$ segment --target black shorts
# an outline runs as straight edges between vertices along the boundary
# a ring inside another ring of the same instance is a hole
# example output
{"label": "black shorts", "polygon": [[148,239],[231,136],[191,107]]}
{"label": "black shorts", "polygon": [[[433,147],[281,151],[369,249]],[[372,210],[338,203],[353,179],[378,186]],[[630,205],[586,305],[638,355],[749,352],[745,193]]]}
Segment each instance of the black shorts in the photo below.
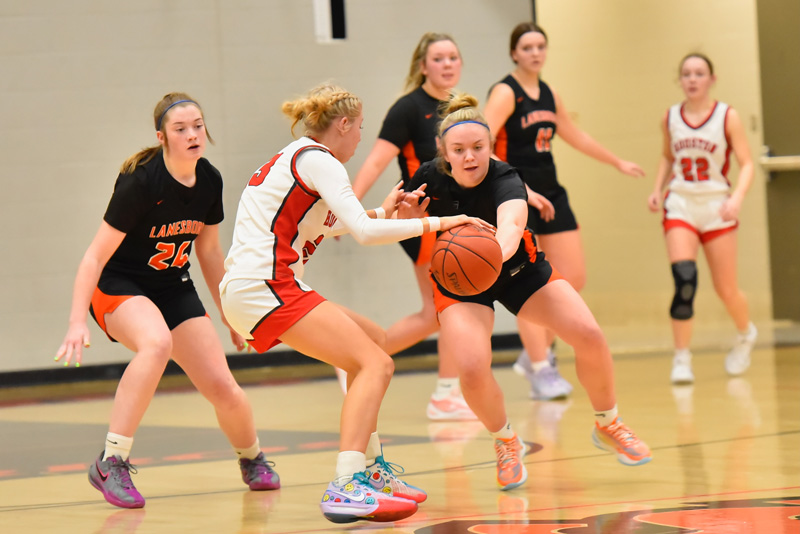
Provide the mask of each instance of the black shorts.
{"label": "black shorts", "polygon": [[105,314],[113,312],[123,302],[135,296],[144,296],[151,300],[161,312],[166,324],[171,331],[185,321],[192,318],[206,316],[206,312],[188,272],[184,274],[180,281],[163,288],[155,289],[144,286],[136,282],[133,278],[121,274],[104,271],[95,290],[89,310],[92,316],[101,328],[112,341],[116,341],[108,333],[105,323]]}
{"label": "black shorts", "polygon": [[504,269],[499,278],[491,288],[483,293],[472,296],[461,296],[450,293],[446,290],[431,276],[434,287],[434,300],[436,309],[439,313],[451,305],[460,302],[467,302],[480,304],[494,309],[494,301],[499,302],[513,314],[517,315],[524,304],[534,293],[549,283],[563,278],[558,271],[554,269],[546,259],[543,252],[538,252],[534,262],[527,261],[508,271]]}
{"label": "black shorts", "polygon": [[528,204],[528,226],[533,229],[535,235],[545,235],[574,230],[578,229],[577,221],[569,203],[567,192],[560,184],[557,188],[546,191],[535,191],[548,199],[553,205],[555,209],[555,215],[552,221],[544,221],[541,217],[539,210]]}
{"label": "black shorts", "polygon": [[544,235],[579,229],[576,218],[570,206],[566,189],[558,182],[555,166],[544,166],[535,168],[519,167],[517,169],[524,182],[535,192],[540,194],[549,200],[555,208],[555,215],[553,220],[547,222],[542,219],[538,210],[532,206],[528,205],[528,218],[527,225],[538,235]]}

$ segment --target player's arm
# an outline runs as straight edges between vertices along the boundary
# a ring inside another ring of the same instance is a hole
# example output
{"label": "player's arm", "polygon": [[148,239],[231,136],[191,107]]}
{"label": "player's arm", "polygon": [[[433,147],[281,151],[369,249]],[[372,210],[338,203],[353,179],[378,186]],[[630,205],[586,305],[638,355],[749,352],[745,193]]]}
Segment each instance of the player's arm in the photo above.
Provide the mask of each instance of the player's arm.
{"label": "player's arm", "polygon": [[512,199],[504,202],[497,207],[497,228],[496,237],[501,247],[504,262],[513,256],[519,247],[520,241],[527,223],[528,213],[526,201],[521,199]]}
{"label": "player's arm", "polygon": [[391,142],[378,137],[372,149],[359,170],[354,179],[352,187],[356,196],[360,201],[364,197],[393,159],[399,155],[400,149]]}
{"label": "player's arm", "polygon": [[736,186],[730,197],[723,206],[721,213],[724,220],[735,220],[738,216],[741,205],[747,192],[752,184],[754,173],[754,166],[750,149],[742,122],[737,112],[729,107],[726,125],[726,133],[740,169]]}
{"label": "player's arm", "polygon": [[87,316],[92,296],[104,267],[123,240],[126,234],[114,228],[106,222],[102,221],[100,227],[80,262],[74,283],[68,331],[55,356],[56,361],[64,360],[64,365],[68,365],[73,359],[76,365],[80,365],[82,358],[82,349],[90,346],[90,335],[87,323]]}
{"label": "player's arm", "polygon": [[513,89],[508,85],[504,83],[497,83],[491,90],[484,109],[484,115],[488,124],[493,142],[498,134],[514,111],[515,105]]}
{"label": "player's arm", "polygon": [[229,325],[222,309],[219,287],[221,281],[225,273],[224,264],[224,257],[219,240],[219,224],[205,225],[194,241],[193,248],[199,263],[207,286],[221,317],[223,324],[230,330],[232,343],[240,351],[246,347],[245,339]]}
{"label": "player's arm", "polygon": [[658,211],[661,203],[663,191],[667,183],[673,167],[674,159],[670,146],[670,138],[667,121],[668,121],[668,114],[661,120],[662,140],[662,152],[655,180],[653,192],[649,195],[647,203],[650,210],[654,212]]}
{"label": "player's arm", "polygon": [[621,172],[630,176],[641,177],[645,175],[644,171],[635,163],[627,161],[621,159],[577,126],[570,117],[560,97],[556,92],[552,90],[556,106],[556,122],[558,135],[574,148],[587,155],[601,162],[611,165]]}

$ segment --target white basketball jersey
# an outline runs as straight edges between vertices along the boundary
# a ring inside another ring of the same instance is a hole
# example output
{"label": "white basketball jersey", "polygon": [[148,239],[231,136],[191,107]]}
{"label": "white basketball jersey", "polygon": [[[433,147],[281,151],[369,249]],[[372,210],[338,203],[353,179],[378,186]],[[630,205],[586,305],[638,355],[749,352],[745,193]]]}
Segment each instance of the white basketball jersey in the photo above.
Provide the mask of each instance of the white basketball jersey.
{"label": "white basketball jersey", "polygon": [[731,148],[725,133],[725,128],[729,106],[721,102],[717,102],[708,117],[699,125],[690,125],[683,114],[683,104],[676,104],[669,109],[667,123],[670,139],[671,151],[674,157],[673,172],[669,185],[671,191],[693,194],[726,192],[731,188],[727,175],[729,169]]}

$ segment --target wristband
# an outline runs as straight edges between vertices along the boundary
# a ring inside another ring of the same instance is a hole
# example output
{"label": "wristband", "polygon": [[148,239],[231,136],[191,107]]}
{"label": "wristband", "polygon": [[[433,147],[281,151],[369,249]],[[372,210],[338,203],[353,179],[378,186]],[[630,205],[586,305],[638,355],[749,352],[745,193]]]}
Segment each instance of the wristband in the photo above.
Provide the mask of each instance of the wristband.
{"label": "wristband", "polygon": [[376,219],[385,219],[386,217],[386,211],[381,207],[379,207],[374,209]]}

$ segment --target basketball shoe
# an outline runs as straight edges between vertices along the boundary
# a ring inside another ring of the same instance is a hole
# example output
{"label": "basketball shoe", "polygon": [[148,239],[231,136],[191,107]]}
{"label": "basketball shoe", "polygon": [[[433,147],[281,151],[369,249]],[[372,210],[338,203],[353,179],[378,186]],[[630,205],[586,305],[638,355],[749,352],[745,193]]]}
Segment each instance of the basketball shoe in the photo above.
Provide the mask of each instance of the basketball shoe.
{"label": "basketball shoe", "polygon": [[615,453],[619,462],[625,465],[632,466],[641,465],[649,462],[652,458],[651,452],[648,446],[636,436],[634,432],[627,427],[618,415],[610,425],[601,427],[596,421],[592,435],[592,439],[595,446],[601,449]]}
{"label": "basketball shoe", "polygon": [[239,464],[243,481],[248,485],[250,489],[255,491],[266,490],[271,490],[280,488],[280,477],[273,469],[275,462],[267,461],[262,451],[255,459],[251,459],[239,458]]}
{"label": "basketball shoe", "polygon": [[90,466],[88,475],[90,483],[102,493],[107,502],[113,505],[124,508],[143,508],[145,500],[135,487],[129,475],[138,473],[134,466],[117,455],[111,456],[106,460],[102,460],[103,453],[101,453],[97,460]]}
{"label": "basketball shoe", "polygon": [[411,500],[417,503],[422,503],[427,499],[427,495],[425,491],[409,484],[397,477],[395,473],[404,474],[404,469],[397,464],[385,461],[383,454],[376,458],[375,463],[367,467],[366,474],[373,489],[393,496]]}
{"label": "basketball shoe", "polygon": [[401,520],[414,514],[419,507],[415,501],[393,496],[373,489],[365,472],[354,474],[352,480],[341,485],[337,485],[335,481],[330,482],[321,500],[320,508],[325,518],[334,523],[347,523],[363,520],[379,522],[389,522]]}
{"label": "basketball shoe", "polygon": [[751,322],[746,333],[738,335],[735,344],[727,356],[725,362],[725,368],[728,374],[732,376],[738,376],[742,374],[749,368],[751,361],[750,355],[757,338],[757,330],[754,324]]}
{"label": "basketball shoe", "polygon": [[460,421],[472,421],[477,420],[477,417],[467,404],[460,390],[457,388],[443,395],[434,392],[431,396],[426,410],[427,416],[430,420],[445,421],[443,420]]}
{"label": "basketball shoe", "polygon": [[528,379],[531,385],[530,397],[535,400],[552,400],[566,398],[573,390],[572,385],[560,375],[556,366],[555,355],[551,349],[548,349],[547,353],[550,366],[544,368],[538,371],[534,371],[527,352],[523,350],[513,365],[513,369],[515,373]]}
{"label": "basketball shoe", "polygon": [[495,439],[494,447],[497,457],[497,481],[501,490],[509,490],[518,487],[526,482],[528,474],[522,459],[528,447],[522,441],[516,434],[511,438],[507,440],[499,438]]}
{"label": "basketball shoe", "polygon": [[691,353],[686,349],[681,349],[675,351],[670,379],[672,384],[689,384],[693,383],[695,379],[693,373],[691,365],[692,359]]}

